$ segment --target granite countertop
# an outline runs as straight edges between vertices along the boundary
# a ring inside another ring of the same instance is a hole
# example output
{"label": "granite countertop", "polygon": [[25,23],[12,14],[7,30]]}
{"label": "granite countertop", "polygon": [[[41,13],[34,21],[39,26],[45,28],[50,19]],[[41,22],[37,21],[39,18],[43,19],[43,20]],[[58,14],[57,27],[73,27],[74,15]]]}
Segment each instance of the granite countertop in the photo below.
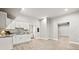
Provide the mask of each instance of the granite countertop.
{"label": "granite countertop", "polygon": [[[12,34],[10,35],[0,36],[0,38],[12,37],[16,35],[26,35],[24,34]],[[28,33],[27,35],[29,35]]]}
{"label": "granite countertop", "polygon": [[0,36],[0,38],[12,37],[14,36],[12,35],[7,35],[3,36]]}

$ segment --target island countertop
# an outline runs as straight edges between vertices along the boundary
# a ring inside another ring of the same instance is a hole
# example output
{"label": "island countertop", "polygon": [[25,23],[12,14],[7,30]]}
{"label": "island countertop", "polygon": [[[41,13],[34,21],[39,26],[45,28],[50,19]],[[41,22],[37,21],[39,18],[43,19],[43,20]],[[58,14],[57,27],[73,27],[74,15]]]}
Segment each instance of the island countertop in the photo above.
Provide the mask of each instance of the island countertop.
{"label": "island countertop", "polygon": [[13,37],[13,35],[7,35],[1,36],[0,34],[0,38],[2,38]]}

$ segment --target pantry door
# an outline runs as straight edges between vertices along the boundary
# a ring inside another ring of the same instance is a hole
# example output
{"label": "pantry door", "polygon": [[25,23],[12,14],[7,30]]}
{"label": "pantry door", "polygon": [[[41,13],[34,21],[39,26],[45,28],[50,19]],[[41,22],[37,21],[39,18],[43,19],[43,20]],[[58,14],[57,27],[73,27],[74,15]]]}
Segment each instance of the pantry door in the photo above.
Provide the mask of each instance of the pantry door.
{"label": "pantry door", "polygon": [[61,24],[58,24],[58,39],[67,38],[69,38],[69,22]]}

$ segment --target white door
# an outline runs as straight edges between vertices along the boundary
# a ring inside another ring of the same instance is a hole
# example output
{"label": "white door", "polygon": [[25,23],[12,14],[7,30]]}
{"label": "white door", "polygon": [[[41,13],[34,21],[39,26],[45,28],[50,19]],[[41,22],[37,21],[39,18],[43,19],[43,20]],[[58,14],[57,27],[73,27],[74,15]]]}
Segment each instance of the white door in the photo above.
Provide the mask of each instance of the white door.
{"label": "white door", "polygon": [[59,39],[64,38],[69,38],[69,23],[65,23],[63,24],[59,24],[58,27],[58,37]]}

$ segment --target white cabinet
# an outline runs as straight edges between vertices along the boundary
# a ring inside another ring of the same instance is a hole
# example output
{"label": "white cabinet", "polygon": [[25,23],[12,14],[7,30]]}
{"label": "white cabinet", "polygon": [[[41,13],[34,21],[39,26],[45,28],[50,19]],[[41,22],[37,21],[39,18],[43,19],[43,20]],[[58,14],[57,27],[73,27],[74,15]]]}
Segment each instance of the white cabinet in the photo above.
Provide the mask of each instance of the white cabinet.
{"label": "white cabinet", "polygon": [[4,12],[0,12],[0,28],[5,28],[6,26],[6,25],[7,13]]}
{"label": "white cabinet", "polygon": [[29,35],[25,35],[27,34],[23,35],[17,35],[13,36],[13,44],[17,44],[27,42],[31,40],[31,36]]}
{"label": "white cabinet", "polygon": [[13,49],[12,38],[13,37],[3,37],[5,38],[0,38],[0,50],[8,50]]}

